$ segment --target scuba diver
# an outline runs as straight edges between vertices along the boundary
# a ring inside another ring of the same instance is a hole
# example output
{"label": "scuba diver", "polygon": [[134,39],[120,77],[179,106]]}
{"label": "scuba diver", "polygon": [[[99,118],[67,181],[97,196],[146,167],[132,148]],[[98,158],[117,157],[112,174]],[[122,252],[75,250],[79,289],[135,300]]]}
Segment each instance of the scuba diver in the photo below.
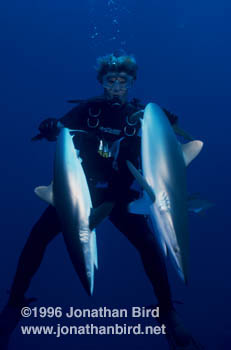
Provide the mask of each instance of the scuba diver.
{"label": "scuba diver", "polygon": [[[40,134],[31,140],[38,140],[43,138],[55,142],[60,131],[60,123],[67,128],[87,131],[73,137],[75,148],[79,150],[83,168],[86,175],[91,196],[93,207],[104,206],[105,214],[120,232],[126,237],[139,253],[146,273],[153,287],[160,309],[160,323],[166,325],[167,340],[171,349],[199,349],[199,346],[183,325],[174,307],[164,258],[160,252],[147,220],[146,216],[128,213],[127,207],[130,202],[139,198],[140,192],[131,188],[134,178],[127,166],[126,160],[131,161],[136,168],[140,169],[140,148],[141,142],[139,134],[144,107],[137,98],[128,102],[128,90],[136,81],[138,67],[134,56],[116,53],[103,56],[98,58],[96,67],[98,80],[104,90],[102,96],[97,97],[86,100],[76,100],[77,105],[60,119],[48,118],[39,125]],[[50,204],[33,227],[21,254],[7,304],[0,315],[0,335],[6,333],[11,334],[20,319],[20,309],[24,306],[30,304],[34,299],[24,297],[32,278],[39,268],[47,246],[63,230],[55,208]],[[173,127],[177,127],[178,117],[168,111],[163,109]],[[10,319],[13,314],[11,321],[5,322]]]}

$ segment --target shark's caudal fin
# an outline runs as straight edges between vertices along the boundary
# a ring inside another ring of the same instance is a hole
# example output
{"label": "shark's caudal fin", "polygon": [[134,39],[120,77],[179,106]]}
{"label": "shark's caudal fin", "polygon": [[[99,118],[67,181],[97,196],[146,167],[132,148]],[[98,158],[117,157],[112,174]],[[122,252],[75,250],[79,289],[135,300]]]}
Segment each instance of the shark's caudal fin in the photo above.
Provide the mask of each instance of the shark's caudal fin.
{"label": "shark's caudal fin", "polygon": [[202,141],[198,141],[196,140],[197,141],[192,141],[181,145],[182,149],[183,156],[185,163],[186,166],[188,166],[191,162],[200,152],[203,146],[203,142]]}
{"label": "shark's caudal fin", "polygon": [[53,189],[53,182],[50,182],[52,183],[48,186],[39,186],[34,189],[35,194],[41,199],[50,204],[54,206]]}

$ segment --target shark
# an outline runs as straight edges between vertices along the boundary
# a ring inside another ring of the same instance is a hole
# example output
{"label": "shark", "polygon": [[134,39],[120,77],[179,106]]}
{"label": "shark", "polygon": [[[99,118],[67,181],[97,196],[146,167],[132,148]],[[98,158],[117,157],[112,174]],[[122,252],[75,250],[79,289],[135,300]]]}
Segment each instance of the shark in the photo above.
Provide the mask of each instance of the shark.
{"label": "shark", "polygon": [[143,119],[141,119],[141,171],[137,170],[130,161],[127,160],[128,167],[135,178],[143,189],[143,193],[141,198],[129,204],[129,211],[133,213],[147,215],[150,219],[154,234],[160,249],[165,256],[169,256],[180,278],[187,284],[188,274],[189,239],[188,216],[188,199],[186,179],[186,168],[191,162],[200,152],[203,146],[203,142],[198,140],[194,140],[184,144],[180,144],[169,121],[163,110],[156,103],[148,103],[144,111]]}
{"label": "shark", "polygon": [[[35,192],[39,198],[47,202],[55,207],[62,224],[62,230],[64,239],[70,258],[84,288],[88,295],[92,295],[94,287],[94,276],[95,268],[98,268],[98,260],[96,236],[96,232],[94,227],[98,222],[97,216],[94,211],[88,186],[86,177],[81,163],[82,161],[79,155],[79,151],[74,146],[70,130],[60,125],[60,132],[57,140],[54,164],[54,173],[53,180],[49,186],[40,186],[35,188]],[[91,216],[94,223],[91,226]]]}

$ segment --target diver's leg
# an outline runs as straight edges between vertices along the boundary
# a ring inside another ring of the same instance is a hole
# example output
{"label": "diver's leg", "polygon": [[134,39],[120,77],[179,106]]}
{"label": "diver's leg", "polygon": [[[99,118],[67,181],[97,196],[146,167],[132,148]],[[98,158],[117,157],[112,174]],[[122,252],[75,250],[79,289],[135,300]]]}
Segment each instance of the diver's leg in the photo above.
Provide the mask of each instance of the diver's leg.
{"label": "diver's leg", "polygon": [[111,221],[128,239],[136,248],[140,254],[146,274],[147,274],[154,289],[155,294],[162,308],[167,309],[171,307],[172,305],[170,288],[164,259],[159,250],[153,234],[149,227],[146,219],[144,216],[131,214],[127,212],[125,205],[116,206],[113,210],[110,216]]}
{"label": "diver's leg", "polygon": [[48,244],[61,230],[61,224],[57,215],[55,207],[49,206],[44,212],[38,221],[33,227],[29,237],[26,243],[20,256],[16,272],[13,283],[11,288],[10,295],[8,303],[10,305],[17,305],[23,302],[25,293],[29,287],[32,278],[38,269],[40,265],[46,248]]}
{"label": "diver's leg", "polygon": [[163,257],[158,248],[157,244],[144,216],[131,214],[127,212],[125,204],[115,206],[110,216],[111,221],[129,240],[137,249],[139,252],[146,272],[150,280],[159,303],[160,311],[160,318],[156,320],[161,324],[159,325],[165,324],[166,328],[166,336],[171,350],[197,350],[203,348],[193,338],[188,330],[185,328],[181,319],[176,312],[171,299],[171,294],[164,257]]}

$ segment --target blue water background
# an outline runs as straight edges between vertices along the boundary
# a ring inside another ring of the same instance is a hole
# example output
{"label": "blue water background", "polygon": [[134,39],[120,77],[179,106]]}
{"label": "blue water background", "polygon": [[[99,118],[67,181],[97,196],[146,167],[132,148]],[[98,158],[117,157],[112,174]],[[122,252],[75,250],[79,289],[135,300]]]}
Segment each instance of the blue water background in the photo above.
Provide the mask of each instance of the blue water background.
{"label": "blue water background", "polygon": [[[33,143],[29,139],[36,134],[39,123],[47,117],[60,117],[72,107],[65,101],[71,98],[87,98],[101,93],[102,89],[95,77],[94,65],[96,57],[123,48],[136,56],[139,66],[138,79],[130,95],[140,98],[144,103],[153,101],[168,109],[179,116],[179,124],[197,138],[204,141],[204,150],[188,169],[188,185],[191,192],[199,192],[217,205],[202,217],[190,216],[190,268],[189,287],[184,287],[174,274],[170,272],[174,298],[183,300],[184,304],[177,308],[188,326],[207,349],[229,349],[231,344],[230,299],[231,292],[230,269],[230,149],[231,140],[230,103],[231,60],[230,37],[230,1],[192,1],[174,0],[116,1],[96,0],[81,2],[12,0],[0,2],[0,27],[1,53],[0,57],[1,159],[0,286],[0,302],[2,307],[6,300],[6,290],[10,287],[19,255],[31,228],[46,206],[32,193],[35,186],[49,184],[52,177],[52,164],[55,145],[44,141]],[[122,235],[106,222],[101,225],[98,233],[99,269],[96,276],[94,297],[90,298],[84,292],[69,260],[61,235],[50,244],[40,268],[34,279],[28,294],[39,298],[38,305],[86,308],[105,306],[113,308],[149,305],[156,302],[149,282],[144,273],[138,254]],[[48,349],[52,346],[56,349],[109,349],[167,349],[166,340],[161,336],[64,336],[60,339],[50,336],[21,336],[19,329],[13,335],[9,350],[22,349]],[[60,320],[24,319],[22,324],[57,324]],[[84,320],[70,320],[68,324],[82,324]],[[110,320],[101,319],[100,324],[110,323]],[[154,324],[154,319],[149,319],[146,324]]]}

